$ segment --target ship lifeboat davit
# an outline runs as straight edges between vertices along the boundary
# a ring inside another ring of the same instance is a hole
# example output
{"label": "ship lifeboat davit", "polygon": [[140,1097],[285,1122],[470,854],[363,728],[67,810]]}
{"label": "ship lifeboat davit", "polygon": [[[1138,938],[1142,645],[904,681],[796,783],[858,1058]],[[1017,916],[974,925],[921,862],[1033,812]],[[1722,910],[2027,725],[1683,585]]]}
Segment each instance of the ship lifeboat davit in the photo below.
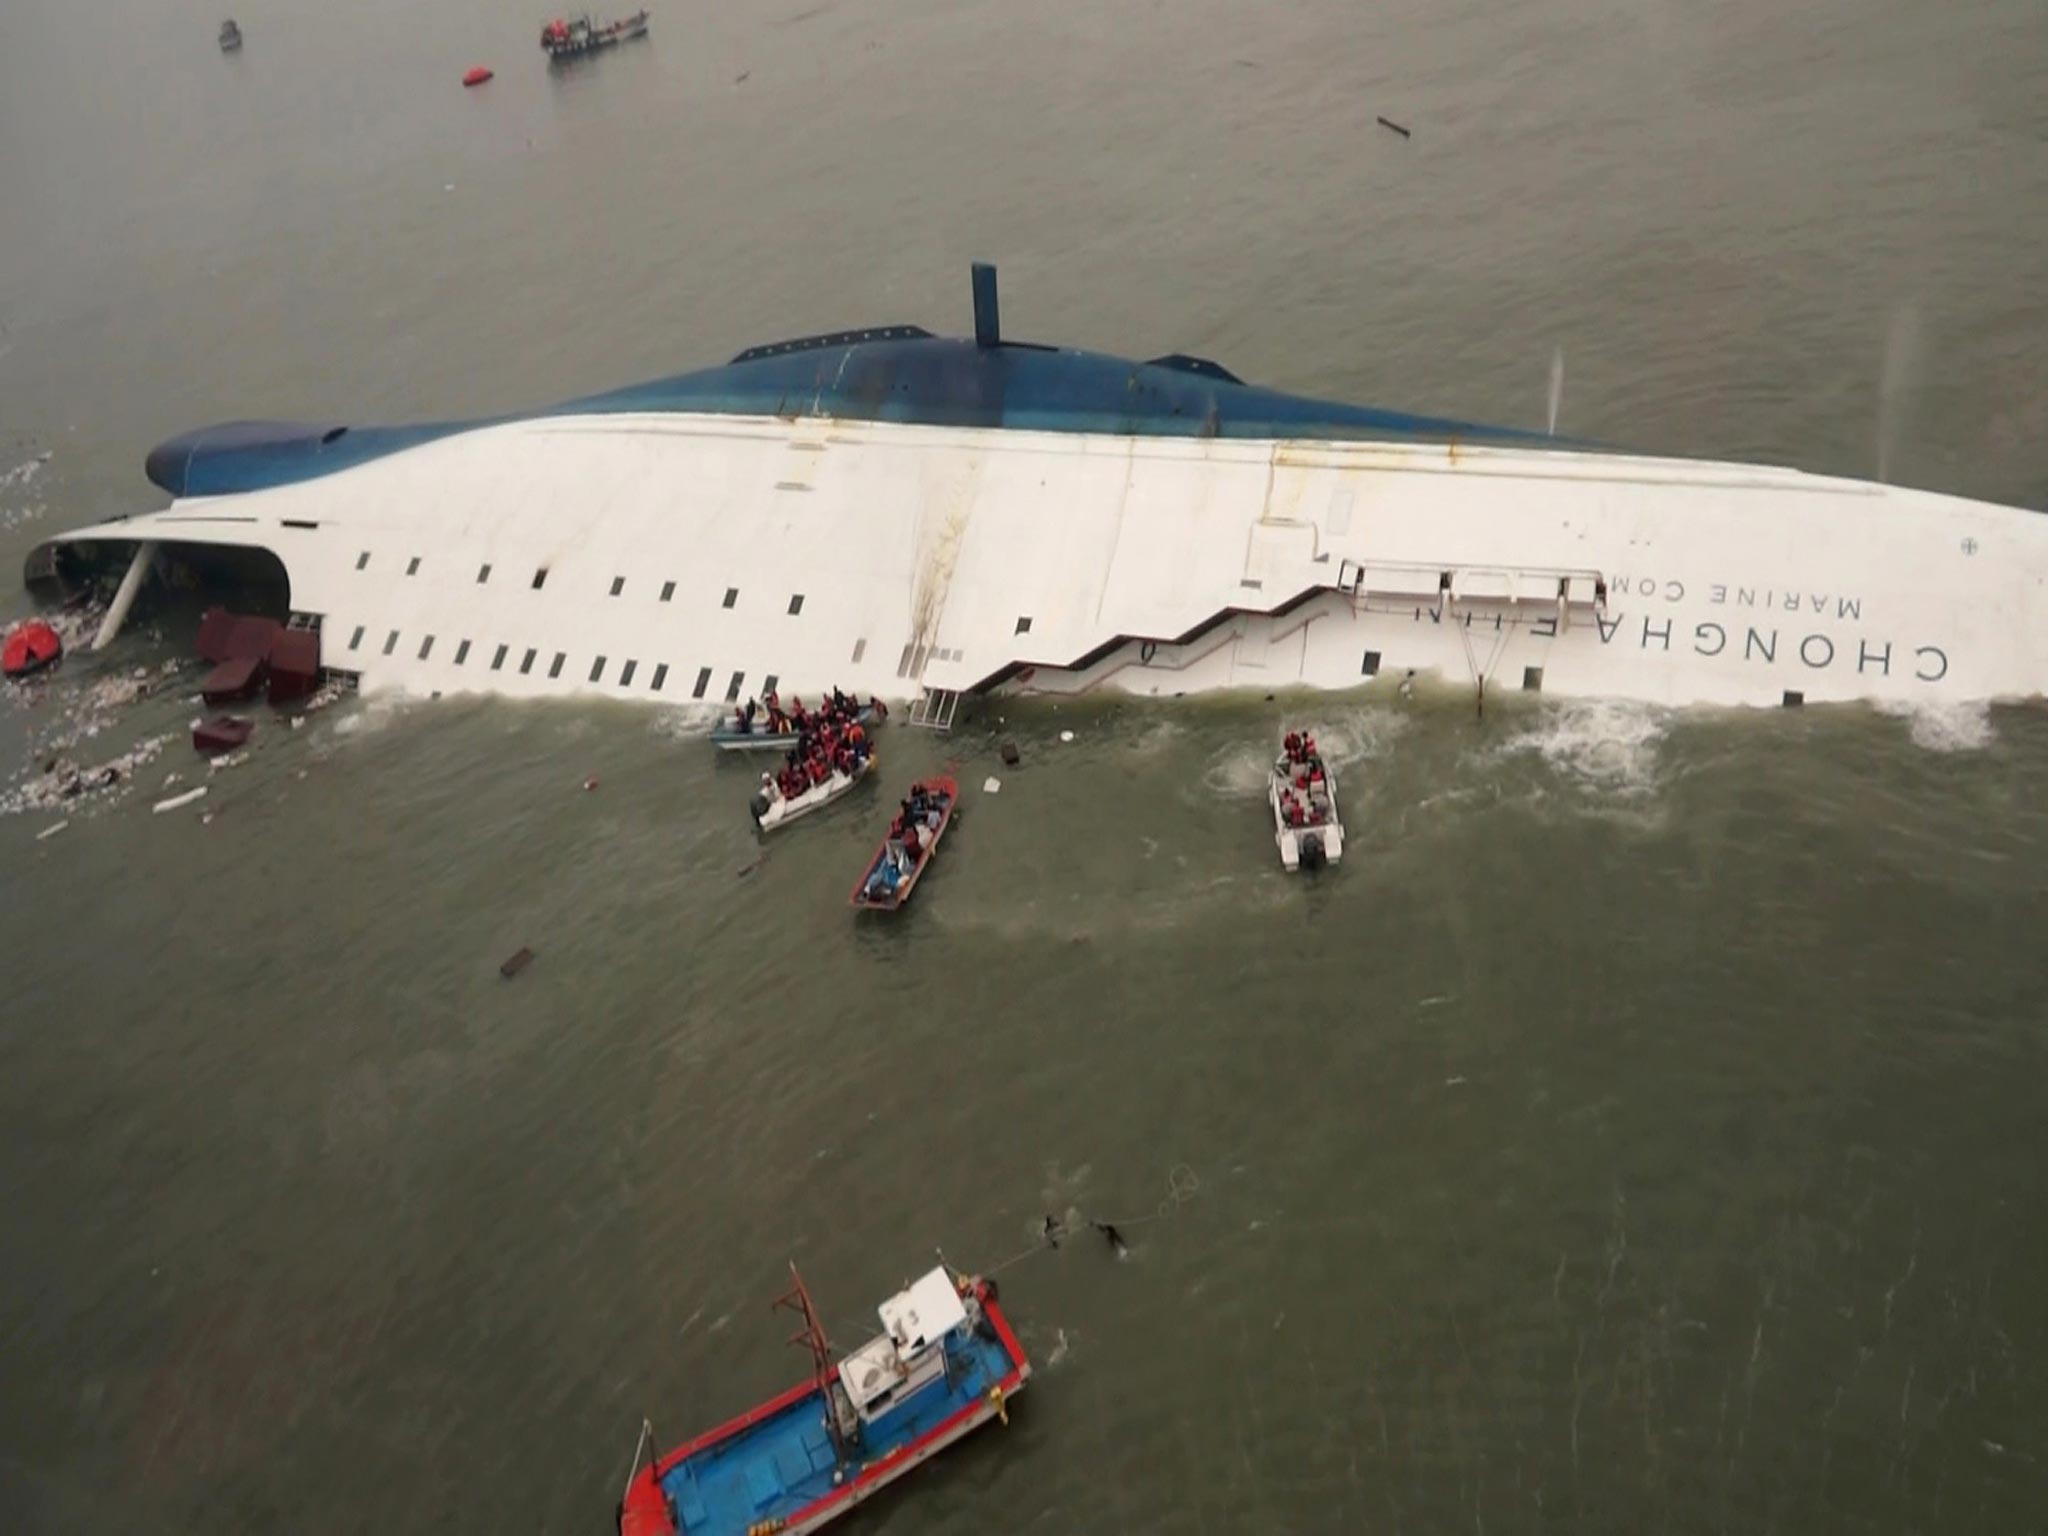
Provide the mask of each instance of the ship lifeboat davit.
{"label": "ship lifeboat davit", "polygon": [[9,680],[25,679],[55,664],[62,656],[62,643],[55,630],[45,622],[30,619],[10,632],[0,650],[0,668]]}
{"label": "ship lifeboat davit", "polygon": [[486,67],[477,66],[468,70],[462,78],[462,83],[466,88],[480,85],[494,78],[494,71]]}

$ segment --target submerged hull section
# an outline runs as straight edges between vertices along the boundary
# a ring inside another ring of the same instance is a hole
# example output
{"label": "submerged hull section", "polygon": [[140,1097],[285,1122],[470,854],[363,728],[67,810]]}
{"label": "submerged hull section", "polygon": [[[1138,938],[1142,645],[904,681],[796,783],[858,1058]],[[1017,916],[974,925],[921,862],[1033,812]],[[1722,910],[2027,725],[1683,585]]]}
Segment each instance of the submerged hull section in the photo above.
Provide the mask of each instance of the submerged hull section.
{"label": "submerged hull section", "polygon": [[1779,470],[1506,445],[1180,436],[688,412],[605,411],[546,417],[452,432],[342,468],[231,497],[185,496],[164,511],[62,535],[62,543],[250,546],[270,551],[285,570],[293,610],[322,619],[323,660],[371,689],[718,703],[779,688],[786,697],[838,685],[897,699],[928,689],[1169,695],[1225,689],[1342,688],[1413,670],[1459,684],[1692,705],[1871,699],[1942,703],[2039,694],[2048,680],[2048,526],[2035,514],[1933,494]]}

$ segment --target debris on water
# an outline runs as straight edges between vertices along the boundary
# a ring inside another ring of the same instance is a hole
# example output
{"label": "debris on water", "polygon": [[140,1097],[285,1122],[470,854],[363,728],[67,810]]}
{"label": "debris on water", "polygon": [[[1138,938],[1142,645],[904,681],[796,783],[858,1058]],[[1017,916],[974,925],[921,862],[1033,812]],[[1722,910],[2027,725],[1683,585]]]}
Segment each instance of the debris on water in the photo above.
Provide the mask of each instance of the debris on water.
{"label": "debris on water", "polygon": [[1114,1223],[1097,1220],[1090,1223],[1104,1235],[1110,1247],[1118,1259],[1126,1259],[1129,1255],[1129,1249],[1122,1235]]}
{"label": "debris on water", "polygon": [[736,85],[745,83],[751,77],[751,70],[745,70],[735,77],[734,82]]}
{"label": "debris on water", "polygon": [[64,808],[83,803],[134,778],[138,769],[159,753],[169,736],[160,735],[143,739],[126,752],[97,765],[81,767],[61,756],[43,759],[40,775],[0,796],[0,815]]}
{"label": "debris on water", "polygon": [[71,824],[68,819],[59,821],[39,832],[36,837],[36,841],[44,841],[60,833]]}
{"label": "debris on water", "polygon": [[246,750],[221,755],[209,760],[209,771],[214,772],[235,767],[247,762],[251,754]]}
{"label": "debris on water", "polygon": [[1000,752],[1001,760],[1007,766],[1016,766],[1020,763],[1021,753],[1015,741],[1011,739],[1006,739],[1001,743]]}
{"label": "debris on water", "polygon": [[1001,787],[1001,782],[995,775],[986,778],[982,787],[985,794],[998,794]]}
{"label": "debris on water", "polygon": [[203,785],[156,803],[152,808],[153,815],[173,811],[195,802],[208,794],[208,788]]}
{"label": "debris on water", "polygon": [[1043,1217],[1041,1232],[1042,1239],[1052,1248],[1057,1249],[1059,1245],[1059,1237],[1064,1230],[1054,1216],[1048,1214]]}
{"label": "debris on water", "polygon": [[582,784],[582,789],[587,792],[595,790],[599,784],[599,778],[595,775],[591,775],[586,777]]}
{"label": "debris on water", "polygon": [[1457,1086],[1465,1084],[1467,1080],[1463,1075],[1456,1075],[1445,1079],[1445,1087]]}
{"label": "debris on water", "polygon": [[735,878],[745,878],[756,870],[760,866],[762,859],[758,858],[736,871]]}
{"label": "debris on water", "polygon": [[1071,743],[1075,738],[1075,734],[1071,729],[1061,730],[1059,738],[1063,743]]}
{"label": "debris on water", "polygon": [[1383,116],[1378,116],[1377,121],[1379,125],[1406,139],[1412,138],[1411,130]]}
{"label": "debris on water", "polygon": [[500,975],[508,979],[514,977],[526,968],[535,957],[534,952],[530,947],[522,947],[500,964]]}

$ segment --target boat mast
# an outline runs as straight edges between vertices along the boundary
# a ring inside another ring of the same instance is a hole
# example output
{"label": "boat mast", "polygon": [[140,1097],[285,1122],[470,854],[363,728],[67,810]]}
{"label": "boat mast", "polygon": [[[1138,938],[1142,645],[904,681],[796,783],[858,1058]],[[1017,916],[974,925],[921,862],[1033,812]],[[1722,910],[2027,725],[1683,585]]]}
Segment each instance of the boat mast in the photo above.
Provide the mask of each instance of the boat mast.
{"label": "boat mast", "polygon": [[837,1380],[830,1344],[793,1259],[790,1263],[791,1288],[773,1302],[774,1309],[787,1309],[801,1316],[804,1325],[790,1336],[788,1343],[806,1347],[811,1354],[815,1379],[825,1412],[825,1423],[832,1440],[837,1460],[844,1461],[846,1454],[833,1395]]}

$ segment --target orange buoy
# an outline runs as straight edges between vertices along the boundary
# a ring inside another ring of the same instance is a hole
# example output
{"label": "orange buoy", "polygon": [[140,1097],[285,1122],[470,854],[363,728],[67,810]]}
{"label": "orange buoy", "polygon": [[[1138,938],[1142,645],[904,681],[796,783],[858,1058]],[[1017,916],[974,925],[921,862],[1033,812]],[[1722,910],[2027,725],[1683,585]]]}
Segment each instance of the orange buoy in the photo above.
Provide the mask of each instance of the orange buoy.
{"label": "orange buoy", "polygon": [[478,66],[466,71],[462,82],[465,87],[473,87],[491,80],[494,76],[494,71],[486,67]]}

